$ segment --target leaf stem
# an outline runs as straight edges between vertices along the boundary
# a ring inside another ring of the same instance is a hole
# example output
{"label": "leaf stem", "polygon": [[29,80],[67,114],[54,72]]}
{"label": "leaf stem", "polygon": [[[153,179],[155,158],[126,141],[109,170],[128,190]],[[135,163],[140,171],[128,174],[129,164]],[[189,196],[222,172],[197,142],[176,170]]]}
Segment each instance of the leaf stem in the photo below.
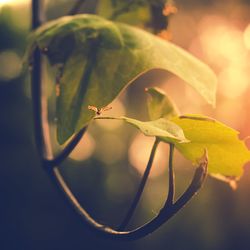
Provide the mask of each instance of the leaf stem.
{"label": "leaf stem", "polygon": [[94,117],[94,120],[99,120],[106,119],[104,120],[109,119],[122,120],[122,118],[120,117],[116,117],[108,116],[110,117],[104,116],[98,116]]}
{"label": "leaf stem", "polygon": [[197,168],[193,177],[192,181],[189,186],[180,198],[176,201],[174,205],[175,209],[179,209],[183,207],[198,191],[202,186],[203,185],[207,175],[208,171],[208,158],[206,157],[204,161],[200,162],[199,166]]}
{"label": "leaf stem", "polygon": [[150,173],[152,166],[157,147],[159,143],[159,140],[156,138],[151,151],[148,163],[147,164],[146,168],[141,181],[138,188],[137,192],[127,213],[124,219],[118,229],[120,230],[124,230],[128,224],[133,215],[141,197]]}
{"label": "leaf stem", "polygon": [[168,195],[166,203],[166,206],[170,206],[173,205],[174,200],[175,186],[175,179],[173,167],[173,158],[174,148],[174,144],[170,143],[169,146],[169,184]]}
{"label": "leaf stem", "polygon": [[94,233],[95,233],[106,238],[110,238],[116,240],[135,240],[139,239],[148,235],[157,229],[175,215],[179,210],[183,208],[186,204],[198,191],[201,187],[205,180],[207,173],[207,162],[202,162],[196,170],[193,178],[190,185],[180,198],[174,203],[171,207],[165,206],[161,209],[158,215],[149,222],[140,227],[130,231],[123,231],[115,230],[107,226],[101,224],[94,220],[88,213],[79,203],[77,199],[73,194],[65,182],[57,167],[53,169],[48,169],[48,173],[54,183],[57,184],[58,188],[62,190],[63,193],[68,200],[81,217],[84,224],[87,227]]}
{"label": "leaf stem", "polygon": [[[35,141],[36,145],[39,155],[42,159],[48,159],[47,151],[47,147],[44,134],[45,128],[43,124],[44,117],[47,113],[46,100],[44,103],[42,100],[42,86],[41,82],[42,76],[42,62],[40,49],[36,48],[32,56],[33,58],[33,63],[31,75],[31,90],[32,94],[33,114]],[[44,0],[32,0],[32,30],[34,30],[42,24],[44,20]]]}
{"label": "leaf stem", "polygon": [[57,156],[55,156],[55,158],[51,160],[47,160],[45,159],[46,164],[50,165],[51,167],[56,166],[60,164],[67,158],[77,145],[82,138],[85,133],[87,129],[87,126],[86,126],[77,133],[74,136],[71,140]]}

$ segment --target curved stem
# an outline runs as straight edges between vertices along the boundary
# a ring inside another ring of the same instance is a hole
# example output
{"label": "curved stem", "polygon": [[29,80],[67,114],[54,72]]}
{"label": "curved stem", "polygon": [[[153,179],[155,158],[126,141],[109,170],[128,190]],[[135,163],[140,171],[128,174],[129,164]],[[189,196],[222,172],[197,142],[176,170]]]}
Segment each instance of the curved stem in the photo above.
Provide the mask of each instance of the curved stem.
{"label": "curved stem", "polygon": [[158,144],[159,144],[159,140],[156,138],[151,151],[148,163],[147,164],[146,168],[141,181],[138,188],[137,192],[127,213],[124,219],[118,229],[120,230],[124,230],[128,224],[133,215],[138,204],[144,189],[146,183],[148,179],[154,158]]}
{"label": "curved stem", "polygon": [[85,133],[87,129],[87,127],[85,127],[82,129],[76,134],[74,136],[71,140],[65,147],[54,159],[50,160],[45,159],[44,161],[48,164],[46,165],[52,166],[50,167],[56,166],[60,164],[67,158],[77,145]]}
{"label": "curved stem", "polygon": [[32,30],[34,30],[40,26],[45,20],[44,11],[44,1],[39,1],[41,0],[35,1],[32,0],[32,20],[31,27],[32,25]]}
{"label": "curved stem", "polygon": [[[41,54],[40,49],[36,48],[33,54],[33,63],[31,75],[31,80],[32,84],[31,88],[32,94],[33,114],[33,118],[35,130],[35,141],[36,145],[39,155],[42,159],[48,159],[47,154],[47,148],[44,135],[44,131],[47,129],[43,127],[43,121],[46,116],[46,110],[47,110],[45,106],[47,102],[42,102],[41,98],[42,94],[42,86],[41,82],[42,76],[42,65]],[[34,30],[40,26],[44,20],[44,2],[40,0],[32,0],[32,30]]]}
{"label": "curved stem", "polygon": [[76,197],[71,192],[57,168],[47,170],[54,183],[56,183],[63,192],[65,196],[72,205],[73,207],[78,213],[80,215],[85,226],[95,233],[101,236],[118,240],[135,240],[146,236],[154,231],[171,218],[195,195],[200,188],[204,182],[205,178],[207,174],[207,162],[203,162],[196,170],[194,176],[191,183],[187,189],[179,199],[170,207],[165,206],[161,209],[159,214],[153,219],[149,222],[131,231],[118,231],[97,222],[93,219],[79,203]]}
{"label": "curved stem", "polygon": [[[196,170],[193,180],[184,194],[171,207],[165,206],[161,210],[159,214],[151,221],[144,225],[132,231],[118,231],[110,228],[95,221],[80,204],[65,182],[59,170],[56,166],[51,167],[47,160],[53,159],[53,155],[50,138],[47,111],[47,102],[46,97],[42,95],[42,67],[40,50],[36,49],[33,55],[34,61],[32,75],[32,95],[34,116],[35,138],[39,155],[42,160],[43,166],[52,180],[62,192],[65,198],[70,202],[72,206],[80,215],[85,226],[89,228],[91,231],[107,238],[111,238],[121,240],[133,240],[141,238],[151,233],[158,228],[175,214],[188,202],[201,186],[205,179],[207,171],[207,157]],[[41,24],[41,17],[43,13],[42,7],[43,0],[32,0],[32,28],[35,29]]]}
{"label": "curved stem", "polygon": [[170,206],[172,205],[174,201],[175,185],[175,181],[173,167],[173,158],[174,148],[174,144],[170,143],[169,146],[170,147],[169,152],[169,184],[168,195],[166,203],[166,206]]}
{"label": "curved stem", "polygon": [[203,157],[200,161],[200,163],[195,172],[194,176],[190,185],[189,186],[180,198],[175,202],[174,207],[178,209],[184,206],[198,191],[202,186],[206,178],[208,171],[208,167],[207,169],[208,163],[208,159],[207,152],[206,150]]}

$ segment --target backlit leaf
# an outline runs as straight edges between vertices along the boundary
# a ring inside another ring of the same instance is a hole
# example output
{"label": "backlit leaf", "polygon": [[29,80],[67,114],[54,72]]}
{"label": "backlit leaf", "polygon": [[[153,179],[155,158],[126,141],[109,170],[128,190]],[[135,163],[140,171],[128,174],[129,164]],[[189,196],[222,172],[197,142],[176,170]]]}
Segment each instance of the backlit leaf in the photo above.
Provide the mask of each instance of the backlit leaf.
{"label": "backlit leaf", "polygon": [[215,120],[205,116],[197,115],[187,115],[173,118],[170,120],[182,128],[185,136],[190,142],[181,144],[177,143],[175,144],[177,149],[188,159],[195,163],[199,157],[203,154],[205,148],[206,150],[207,148],[209,161],[208,162],[208,169],[209,173],[216,177],[221,175],[232,180],[238,178],[242,175],[244,164],[250,161],[250,152],[243,141],[238,138],[239,132]]}
{"label": "backlit leaf", "polygon": [[173,102],[161,89],[157,88],[153,87],[155,88],[147,88],[146,90],[149,95],[149,97],[147,101],[148,111],[150,120],[155,120],[161,118],[168,118],[179,115],[179,112],[176,106]]}
{"label": "backlit leaf", "polygon": [[43,51],[48,58],[51,65],[61,65],[63,68],[62,77],[60,80],[60,93],[57,104],[57,116],[58,120],[57,129],[58,140],[60,144],[64,143],[72,134],[79,131],[82,127],[87,125],[94,115],[87,107],[91,105],[101,108],[107,105],[114,100],[121,91],[139,75],[154,68],[159,68],[167,70],[175,74],[191,85],[198,92],[206,99],[208,103],[215,104],[216,78],[214,74],[209,67],[182,49],[170,43],[140,29],[119,23],[115,23],[94,15],[89,15],[84,14],[80,15],[63,17],[45,24],[34,33],[31,39],[30,51],[31,51],[37,46]]}
{"label": "backlit leaf", "polygon": [[152,121],[139,121],[139,120],[126,117],[122,116],[123,117],[98,117],[95,119],[111,119],[122,120],[134,126],[140,130],[144,135],[149,136],[153,136],[158,138],[162,141],[169,143],[179,142],[180,143],[185,143],[188,141],[185,137],[183,133],[183,131],[179,126],[172,122],[164,118],[162,118]]}

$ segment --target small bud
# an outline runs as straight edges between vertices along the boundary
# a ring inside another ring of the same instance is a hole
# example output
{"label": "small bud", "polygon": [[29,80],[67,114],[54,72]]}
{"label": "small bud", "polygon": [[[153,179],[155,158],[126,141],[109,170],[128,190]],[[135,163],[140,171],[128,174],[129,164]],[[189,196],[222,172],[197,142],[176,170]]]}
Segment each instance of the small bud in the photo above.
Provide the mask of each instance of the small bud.
{"label": "small bud", "polygon": [[164,16],[169,16],[171,14],[176,14],[178,10],[177,7],[172,4],[165,4],[165,6],[162,13]]}

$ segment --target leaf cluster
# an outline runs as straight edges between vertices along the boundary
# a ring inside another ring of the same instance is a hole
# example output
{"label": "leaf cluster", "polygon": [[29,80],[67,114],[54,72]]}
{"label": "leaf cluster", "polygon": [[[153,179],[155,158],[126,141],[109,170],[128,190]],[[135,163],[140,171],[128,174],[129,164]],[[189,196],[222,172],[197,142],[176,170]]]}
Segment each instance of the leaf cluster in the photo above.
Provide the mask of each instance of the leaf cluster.
{"label": "leaf cluster", "polygon": [[[58,141],[61,145],[71,136],[90,123],[96,115],[94,111],[87,108],[91,105],[100,108],[105,107],[115,99],[123,89],[127,87],[133,80],[143,73],[156,68],[160,68],[175,74],[195,89],[208,103],[215,105],[215,97],[217,81],[216,77],[209,67],[179,47],[140,29],[122,23],[110,21],[98,16],[81,14],[81,15],[63,17],[54,21],[48,22],[32,34],[29,51],[30,55],[36,47],[43,52],[53,67],[60,65],[62,69],[59,81],[60,93],[57,99],[57,135]],[[153,136],[164,142],[174,144],[183,155],[194,163],[203,155],[204,149],[208,150],[209,163],[208,168],[211,175],[222,176],[227,180],[238,179],[242,174],[242,167],[250,158],[250,154],[244,143],[238,139],[238,132],[215,120],[201,115],[188,115],[180,116],[176,106],[166,94],[157,88],[151,88],[147,91],[150,96],[148,103],[149,121],[141,121],[126,117],[105,117],[109,119],[120,119],[136,127],[147,136]],[[121,1],[117,0],[111,3],[116,4]]]}

